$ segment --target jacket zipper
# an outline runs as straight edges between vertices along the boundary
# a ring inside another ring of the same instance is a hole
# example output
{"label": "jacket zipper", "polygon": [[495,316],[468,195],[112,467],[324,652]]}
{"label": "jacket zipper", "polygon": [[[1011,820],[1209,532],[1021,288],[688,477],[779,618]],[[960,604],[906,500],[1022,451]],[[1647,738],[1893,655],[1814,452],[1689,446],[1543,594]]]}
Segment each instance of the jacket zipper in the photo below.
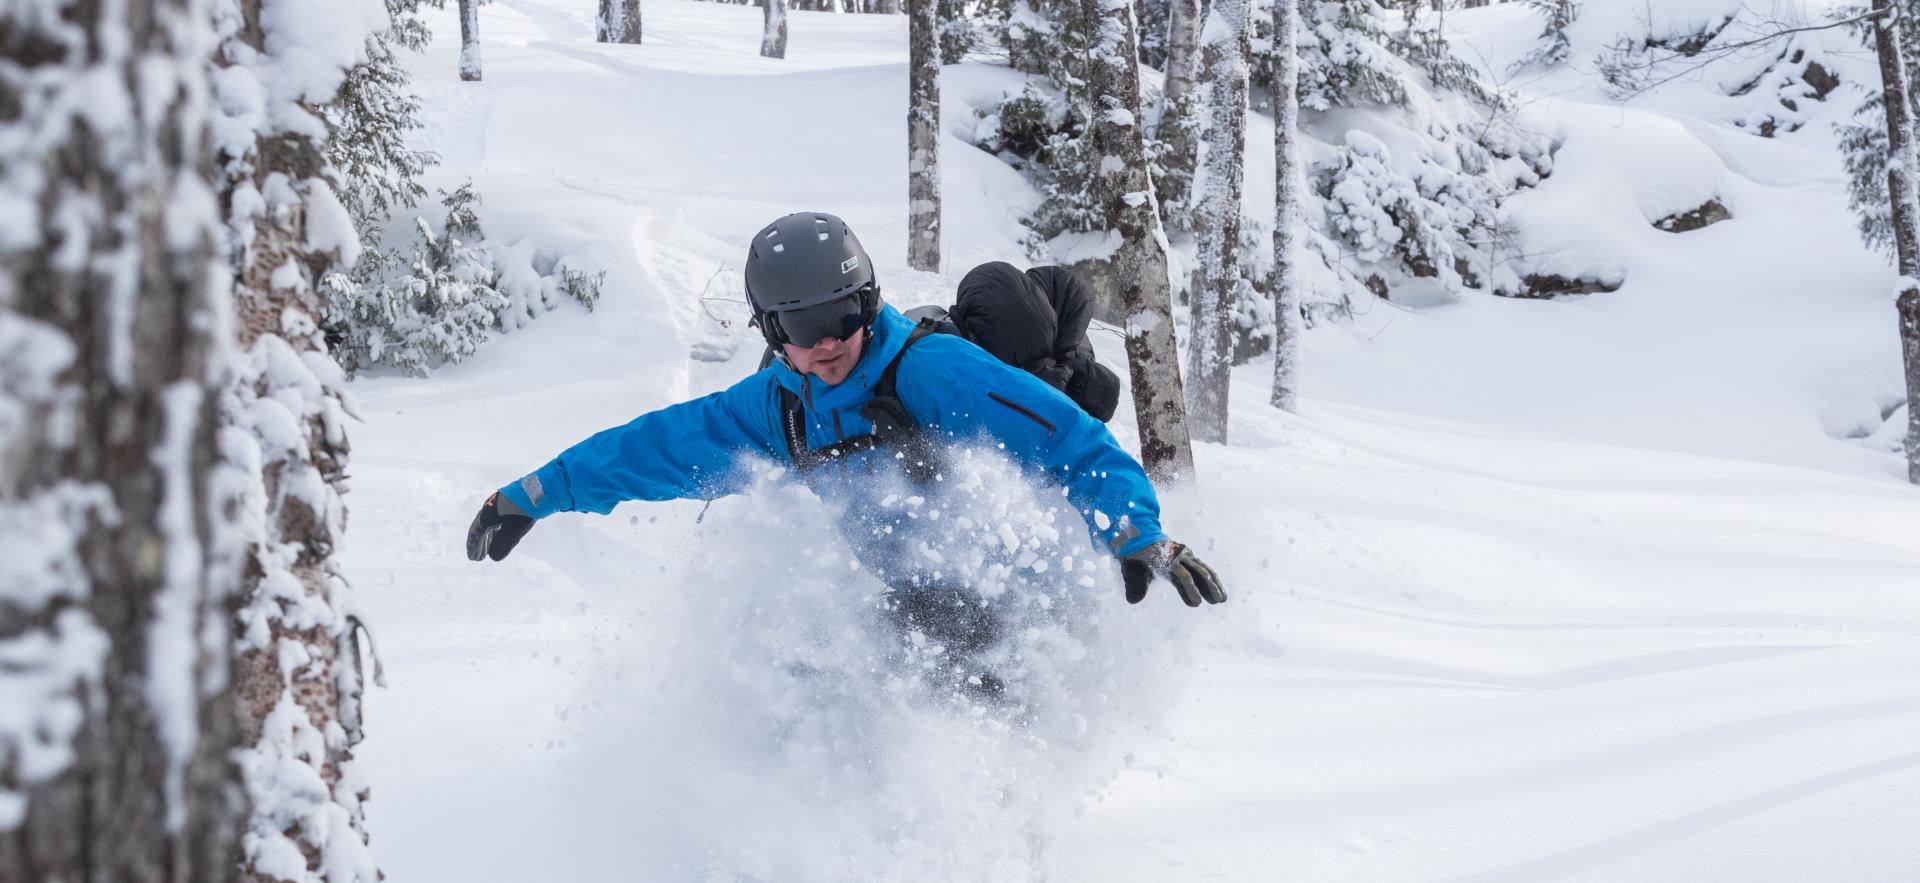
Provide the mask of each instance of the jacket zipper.
{"label": "jacket zipper", "polygon": [[1033,411],[1002,396],[996,392],[987,393],[991,399],[1036,422],[1050,434],[1056,431],[1055,426]]}

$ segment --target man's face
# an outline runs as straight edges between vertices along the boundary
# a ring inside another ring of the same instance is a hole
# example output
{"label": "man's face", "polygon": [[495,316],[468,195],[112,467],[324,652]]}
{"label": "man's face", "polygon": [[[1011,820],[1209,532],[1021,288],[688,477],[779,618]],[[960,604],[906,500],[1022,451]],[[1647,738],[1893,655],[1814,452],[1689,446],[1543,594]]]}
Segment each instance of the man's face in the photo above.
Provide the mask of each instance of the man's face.
{"label": "man's face", "polygon": [[803,348],[790,343],[783,344],[784,352],[792,367],[801,374],[811,374],[830,384],[838,384],[847,378],[861,356],[865,334],[855,333],[844,339],[833,337],[823,337],[812,348]]}

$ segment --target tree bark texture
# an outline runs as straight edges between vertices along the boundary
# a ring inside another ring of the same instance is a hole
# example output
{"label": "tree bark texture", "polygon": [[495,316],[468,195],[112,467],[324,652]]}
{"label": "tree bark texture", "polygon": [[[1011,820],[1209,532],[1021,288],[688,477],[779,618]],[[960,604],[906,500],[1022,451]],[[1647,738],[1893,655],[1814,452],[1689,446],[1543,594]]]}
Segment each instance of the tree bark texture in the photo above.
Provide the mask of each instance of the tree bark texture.
{"label": "tree bark texture", "polygon": [[1145,158],[1135,20],[1130,0],[1084,0],[1085,14],[1093,28],[1094,42],[1089,65],[1093,112],[1090,127],[1095,152],[1102,157],[1098,182],[1110,238],[1114,239],[1114,277],[1126,317],[1126,346],[1143,462],[1152,477],[1176,482],[1193,476],[1193,461],[1182,391],[1172,310],[1166,237],[1161,226]]}
{"label": "tree bark texture", "polygon": [[1164,210],[1163,217],[1172,225],[1185,225],[1190,217],[1185,208],[1189,203],[1197,157],[1201,122],[1195,84],[1200,69],[1199,37],[1204,8],[1202,0],[1170,0],[1167,70],[1158,123],[1154,134],[1163,147],[1159,163],[1162,173],[1155,181],[1157,195]]}
{"label": "tree bark texture", "polygon": [[217,218],[208,165],[210,12],[200,0],[129,0],[115,5],[70,1],[43,18],[32,5],[1,4],[0,190],[19,200],[18,210],[0,214],[0,548],[0,656],[8,706],[0,721],[0,880],[213,883],[232,880],[245,802],[234,763],[235,727],[227,664],[235,579],[213,563],[233,524],[212,501],[218,472],[214,410],[230,309],[216,256]]}
{"label": "tree bark texture", "polygon": [[940,97],[939,82],[941,63],[938,35],[937,0],[908,0],[910,35],[910,96],[908,112],[908,264],[914,269],[936,273],[940,268],[941,198],[940,187],[939,144]]}
{"label": "tree bark texture", "polygon": [[1883,84],[1883,99],[1888,137],[1888,191],[1900,279],[1895,296],[1908,396],[1909,423],[1906,444],[1909,481],[1920,485],[1920,193],[1916,193],[1916,156],[1907,74],[1902,52],[1902,29],[1911,25],[1901,17],[1895,0],[1874,0],[1875,45]]}
{"label": "tree bark texture", "polygon": [[229,456],[252,464],[251,480],[232,489],[232,505],[253,529],[244,556],[248,575],[236,623],[235,689],[242,743],[240,762],[252,806],[241,852],[248,883],[375,883],[380,876],[367,845],[363,805],[367,790],[354,765],[353,750],[361,739],[359,699],[362,686],[355,621],[347,615],[347,586],[333,557],[346,524],[340,494],[348,452],[344,429],[349,409],[342,371],[327,350],[319,325],[321,277],[350,257],[357,241],[336,196],[322,146],[297,119],[310,111],[301,95],[275,92],[277,59],[261,50],[275,41],[273,16],[262,14],[272,3],[302,0],[237,0],[235,26],[222,44],[223,83],[266,95],[276,112],[230,123],[251,137],[230,136],[218,158],[239,344],[238,375],[220,400]]}
{"label": "tree bark texture", "polygon": [[1291,413],[1297,411],[1301,341],[1304,330],[1296,225],[1301,215],[1300,195],[1298,75],[1299,65],[1297,52],[1298,0],[1273,0],[1274,29],[1273,34],[1276,202],[1272,240],[1274,273],[1274,378],[1270,398],[1272,406]]}
{"label": "tree bark texture", "polygon": [[458,61],[458,72],[461,81],[480,81],[482,77],[480,47],[479,43],[477,10],[480,0],[458,0],[458,13],[461,30],[461,48]]}
{"label": "tree bark texture", "polygon": [[763,40],[760,51],[761,56],[783,59],[786,51],[788,36],[787,10],[785,0],[763,0],[764,18]]}
{"label": "tree bark texture", "polygon": [[1196,260],[1190,292],[1190,335],[1187,392],[1193,436],[1203,441],[1227,442],[1228,412],[1236,311],[1242,282],[1239,266],[1246,114],[1248,101],[1251,5],[1249,0],[1214,0],[1208,16],[1217,17],[1204,31],[1210,37],[1203,47],[1205,80],[1209,85],[1206,154],[1195,183],[1195,216]]}
{"label": "tree bark texture", "polygon": [[604,43],[615,43],[638,44],[642,43],[642,18],[639,0],[600,0],[596,24],[596,41]]}

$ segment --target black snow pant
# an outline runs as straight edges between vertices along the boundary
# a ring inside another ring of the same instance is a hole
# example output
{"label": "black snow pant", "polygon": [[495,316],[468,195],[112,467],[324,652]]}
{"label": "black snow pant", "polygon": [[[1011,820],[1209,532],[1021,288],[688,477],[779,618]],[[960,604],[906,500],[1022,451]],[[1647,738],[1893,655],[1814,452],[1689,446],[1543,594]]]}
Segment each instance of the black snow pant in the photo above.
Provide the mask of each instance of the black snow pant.
{"label": "black snow pant", "polygon": [[889,620],[905,637],[915,631],[922,633],[929,643],[942,645],[953,664],[947,667],[961,677],[960,684],[970,692],[988,696],[999,696],[1004,690],[1001,680],[983,666],[978,658],[1002,638],[1002,624],[994,612],[973,591],[951,588],[916,588],[910,591],[897,591],[887,594],[883,608]]}

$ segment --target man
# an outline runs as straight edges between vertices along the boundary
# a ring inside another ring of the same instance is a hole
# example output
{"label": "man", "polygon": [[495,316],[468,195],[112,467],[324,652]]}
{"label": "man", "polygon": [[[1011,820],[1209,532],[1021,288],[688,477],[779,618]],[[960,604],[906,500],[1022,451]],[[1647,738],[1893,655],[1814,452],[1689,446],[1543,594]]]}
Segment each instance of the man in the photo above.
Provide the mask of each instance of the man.
{"label": "man", "polygon": [[894,618],[969,652],[993,641],[993,624],[966,587],[930,582],[903,560],[900,534],[879,522],[877,483],[902,472],[930,481],[945,441],[964,442],[983,436],[1020,464],[1058,481],[1096,539],[1121,559],[1128,602],[1139,603],[1155,577],[1166,577],[1189,607],[1226,600],[1217,576],[1186,547],[1161,534],[1158,502],[1142,467],[1115,441],[1104,425],[1050,385],[953,334],[932,334],[883,302],[869,258],[846,223],[831,215],[799,212],[774,222],[754,236],[744,270],[753,319],[779,358],[726,390],[640,416],[574,445],[546,465],[488,497],[468,532],[469,558],[503,560],[538,519],[564,510],[606,513],[625,500],[710,499],[742,490],[749,478],[739,461],[749,455],[790,463],[823,498],[846,501],[850,524],[841,525],[856,553],[895,591]]}

